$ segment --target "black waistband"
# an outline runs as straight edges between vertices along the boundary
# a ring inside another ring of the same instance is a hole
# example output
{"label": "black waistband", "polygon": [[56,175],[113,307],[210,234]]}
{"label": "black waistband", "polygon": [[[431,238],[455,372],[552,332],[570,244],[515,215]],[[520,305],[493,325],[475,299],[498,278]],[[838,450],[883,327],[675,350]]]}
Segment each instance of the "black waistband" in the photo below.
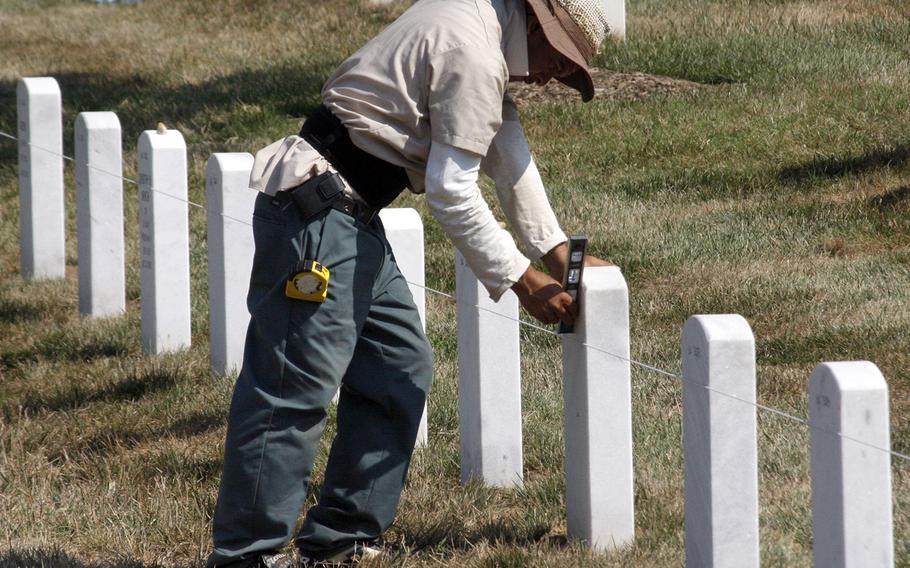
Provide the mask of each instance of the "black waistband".
{"label": "black waistband", "polygon": [[323,104],[307,118],[299,135],[306,140],[330,162],[369,206],[378,210],[392,202],[408,184],[408,177],[405,169],[385,161],[355,146],[342,122]]}

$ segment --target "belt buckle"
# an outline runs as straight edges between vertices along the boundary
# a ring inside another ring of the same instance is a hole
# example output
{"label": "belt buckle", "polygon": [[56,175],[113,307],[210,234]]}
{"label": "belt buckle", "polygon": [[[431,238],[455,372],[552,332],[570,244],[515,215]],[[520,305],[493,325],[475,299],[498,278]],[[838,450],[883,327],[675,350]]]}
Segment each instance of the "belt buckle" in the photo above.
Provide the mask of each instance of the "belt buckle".
{"label": "belt buckle", "polygon": [[348,215],[353,217],[356,215],[355,210],[355,203],[346,196],[338,199],[341,203],[340,204],[342,212]]}

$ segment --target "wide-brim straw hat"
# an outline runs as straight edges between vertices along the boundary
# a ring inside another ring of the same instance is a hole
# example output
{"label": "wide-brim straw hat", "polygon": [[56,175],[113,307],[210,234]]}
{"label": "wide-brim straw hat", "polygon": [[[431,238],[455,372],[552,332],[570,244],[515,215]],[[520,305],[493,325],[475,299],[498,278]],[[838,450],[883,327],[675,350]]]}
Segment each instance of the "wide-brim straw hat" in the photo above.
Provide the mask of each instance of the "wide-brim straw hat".
{"label": "wide-brim straw hat", "polygon": [[594,95],[594,86],[590,71],[591,64],[607,32],[608,28],[601,0],[527,0],[541,26],[548,43],[577,66],[577,71],[565,77],[556,78],[561,82],[579,91],[584,102],[590,101]]}

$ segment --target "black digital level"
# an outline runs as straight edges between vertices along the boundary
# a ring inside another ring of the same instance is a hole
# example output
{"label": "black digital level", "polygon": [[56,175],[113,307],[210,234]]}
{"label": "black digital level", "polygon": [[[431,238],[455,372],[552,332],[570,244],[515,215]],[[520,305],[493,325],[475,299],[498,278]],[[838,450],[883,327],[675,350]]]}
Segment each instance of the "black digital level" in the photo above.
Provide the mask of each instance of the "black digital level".
{"label": "black digital level", "polygon": [[[563,281],[563,289],[573,298],[573,303],[577,304],[580,290],[584,266],[585,253],[587,242],[587,237],[583,235],[574,235],[569,237],[568,242],[568,260]],[[561,322],[559,327],[558,334],[574,333],[574,325],[568,325]]]}

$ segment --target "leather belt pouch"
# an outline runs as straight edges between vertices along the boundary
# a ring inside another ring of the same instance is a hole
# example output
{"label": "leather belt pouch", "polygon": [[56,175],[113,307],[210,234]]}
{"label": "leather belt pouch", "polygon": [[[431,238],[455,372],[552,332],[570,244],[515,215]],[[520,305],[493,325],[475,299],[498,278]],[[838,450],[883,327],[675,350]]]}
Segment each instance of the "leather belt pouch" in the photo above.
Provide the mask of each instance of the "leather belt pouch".
{"label": "leather belt pouch", "polygon": [[288,192],[300,211],[303,218],[308,219],[332,206],[333,202],[341,195],[345,186],[339,174],[330,172],[324,172]]}

